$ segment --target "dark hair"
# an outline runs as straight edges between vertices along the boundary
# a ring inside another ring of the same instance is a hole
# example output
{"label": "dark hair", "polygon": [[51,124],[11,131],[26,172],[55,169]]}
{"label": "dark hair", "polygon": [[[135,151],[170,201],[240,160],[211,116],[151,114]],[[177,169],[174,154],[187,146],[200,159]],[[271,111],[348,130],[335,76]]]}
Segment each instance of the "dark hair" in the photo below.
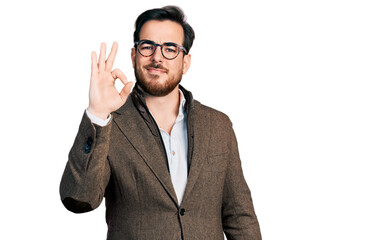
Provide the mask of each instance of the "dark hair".
{"label": "dark hair", "polygon": [[173,6],[166,6],[162,8],[157,8],[148,10],[139,15],[135,23],[134,42],[139,41],[140,32],[142,27],[147,21],[154,20],[170,20],[178,23],[182,26],[184,33],[184,38],[183,47],[187,50],[187,54],[188,53],[193,43],[195,36],[194,30],[186,21],[186,17],[183,11],[179,7]]}

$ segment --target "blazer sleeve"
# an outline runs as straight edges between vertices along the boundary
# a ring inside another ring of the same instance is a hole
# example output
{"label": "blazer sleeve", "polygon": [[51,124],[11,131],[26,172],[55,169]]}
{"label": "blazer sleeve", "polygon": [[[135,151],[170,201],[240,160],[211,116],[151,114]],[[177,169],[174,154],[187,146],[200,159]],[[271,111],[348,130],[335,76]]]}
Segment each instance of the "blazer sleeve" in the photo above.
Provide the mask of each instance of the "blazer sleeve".
{"label": "blazer sleeve", "polygon": [[229,163],[226,174],[223,196],[222,213],[222,223],[224,232],[228,240],[261,240],[261,234],[258,220],[254,210],[251,193],[244,178],[236,139],[232,125],[230,121],[229,138]]}
{"label": "blazer sleeve", "polygon": [[69,153],[68,160],[60,184],[60,195],[62,202],[67,209],[76,213],[81,213],[90,211],[98,207],[102,201],[110,176],[110,168],[107,158],[109,147],[110,136],[112,120],[106,126],[102,127],[92,123],[86,114],[84,113],[78,132],[73,145]]}

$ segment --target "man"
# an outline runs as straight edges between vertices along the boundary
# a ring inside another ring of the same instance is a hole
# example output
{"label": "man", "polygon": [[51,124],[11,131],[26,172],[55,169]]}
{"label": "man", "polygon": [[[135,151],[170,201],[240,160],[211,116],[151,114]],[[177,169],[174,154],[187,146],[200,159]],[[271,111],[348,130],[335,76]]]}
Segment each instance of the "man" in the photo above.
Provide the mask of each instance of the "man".
{"label": "man", "polygon": [[[189,51],[194,39],[194,31],[186,21],[183,12],[177,7],[168,6],[160,9],[152,9],[141,14],[136,21],[134,36],[135,45],[132,51],[131,56],[137,82],[131,92],[132,84],[119,69],[112,70],[118,46],[115,42],[106,61],[106,46],[102,42],[98,62],[95,51],[92,55],[92,69],[89,96],[89,106],[84,114],[61,181],[60,193],[63,204],[68,210],[78,213],[90,211],[98,207],[105,196],[106,202],[106,219],[108,226],[108,239],[186,239],[223,239],[223,231],[228,239],[260,240],[261,236],[257,219],[254,211],[250,192],[243,176],[235,137],[230,120],[226,115],[203,105],[192,98],[192,94],[179,85],[182,77],[189,69],[191,58]],[[119,94],[113,84],[118,77],[125,85]]]}

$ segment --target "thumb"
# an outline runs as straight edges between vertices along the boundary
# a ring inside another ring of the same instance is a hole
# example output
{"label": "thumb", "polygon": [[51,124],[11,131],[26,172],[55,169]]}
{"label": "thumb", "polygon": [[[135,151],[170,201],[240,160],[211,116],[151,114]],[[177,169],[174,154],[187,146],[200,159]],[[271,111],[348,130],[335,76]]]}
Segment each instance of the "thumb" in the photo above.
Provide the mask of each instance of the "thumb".
{"label": "thumb", "polygon": [[119,95],[120,95],[121,98],[123,102],[125,102],[130,93],[132,88],[134,84],[134,82],[129,81],[122,89]]}

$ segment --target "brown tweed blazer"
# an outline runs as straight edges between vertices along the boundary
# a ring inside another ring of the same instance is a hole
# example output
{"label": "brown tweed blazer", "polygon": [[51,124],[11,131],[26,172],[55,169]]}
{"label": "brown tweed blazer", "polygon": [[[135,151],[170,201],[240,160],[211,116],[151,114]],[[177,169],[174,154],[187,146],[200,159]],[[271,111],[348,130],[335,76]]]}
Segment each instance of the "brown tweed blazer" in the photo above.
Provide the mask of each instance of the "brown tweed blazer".
{"label": "brown tweed blazer", "polygon": [[165,153],[159,130],[147,109],[140,92],[136,87],[122,107],[112,114],[112,119],[106,127],[100,127],[91,123],[90,119],[84,114],[60,184],[60,193],[63,204],[69,210],[77,213],[90,211],[98,207],[104,196],[106,201],[106,219],[108,226],[107,239],[114,240],[181,240],[218,240],[223,239],[223,231],[229,240],[260,240],[261,236],[258,221],[254,211],[250,192],[243,176],[235,137],[231,122],[226,115],[203,105],[193,99],[190,93],[181,87],[187,100],[186,109],[188,113],[189,163],[189,175],[183,199],[179,207],[170,177]]}

